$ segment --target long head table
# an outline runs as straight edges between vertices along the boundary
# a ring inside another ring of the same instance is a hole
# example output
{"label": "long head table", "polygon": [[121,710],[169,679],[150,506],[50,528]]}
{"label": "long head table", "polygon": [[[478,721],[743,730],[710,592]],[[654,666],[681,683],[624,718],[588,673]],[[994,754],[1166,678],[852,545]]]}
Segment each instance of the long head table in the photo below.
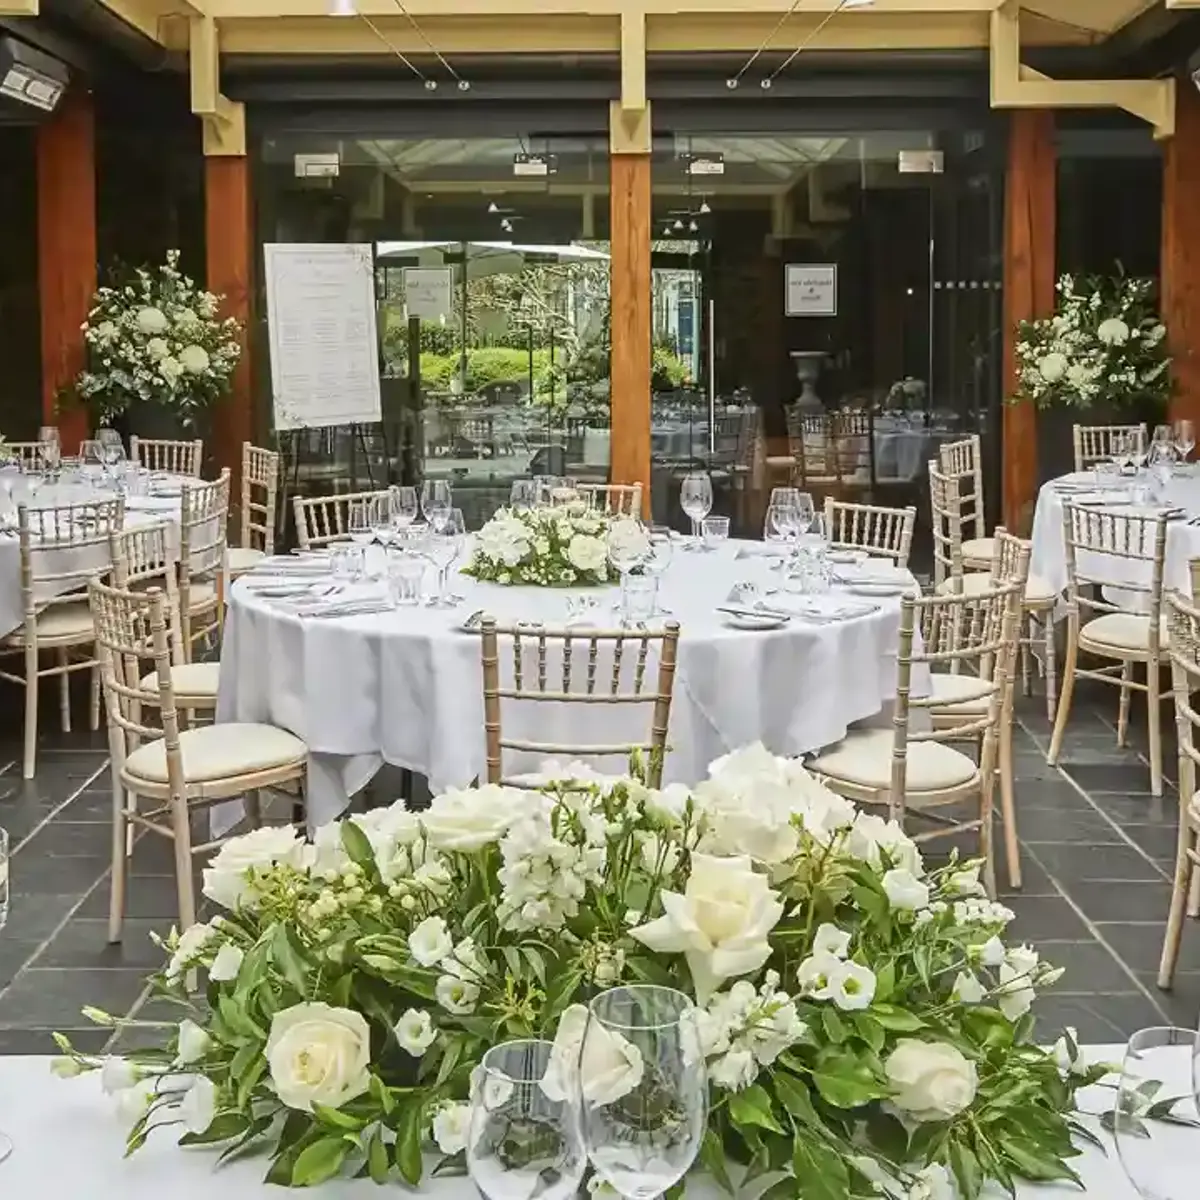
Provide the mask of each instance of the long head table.
{"label": "long head table", "polygon": [[[17,1148],[0,1166],[0,1196],[14,1200],[35,1200],[41,1196],[73,1200],[184,1200],[258,1200],[285,1194],[263,1183],[264,1160],[238,1161],[214,1171],[215,1152],[177,1148],[171,1130],[163,1130],[129,1161],[123,1159],[123,1137],[110,1100],[102,1094],[96,1075],[65,1081],[51,1076],[48,1057],[0,1057],[0,1128],[10,1135]],[[1073,1163],[1084,1180],[1089,1200],[1138,1200],[1110,1147],[1108,1158],[1092,1147]],[[328,1183],[305,1193],[326,1200],[363,1200],[383,1194],[370,1180]],[[428,1181],[423,1191],[437,1200],[475,1200],[477,1193],[468,1179],[454,1178]],[[1025,1185],[1019,1189],[1019,1200],[1037,1200],[1082,1195],[1074,1187]],[[1096,1087],[1081,1095],[1081,1108],[1097,1113],[1112,1105],[1113,1091]],[[1164,1081],[1174,1096],[1186,1092],[1190,1082],[1187,1050],[1180,1048],[1178,1078]],[[1100,1061],[1121,1062],[1125,1048],[1117,1046],[1089,1047],[1088,1056]],[[704,1200],[716,1200],[720,1193],[701,1182],[690,1192]],[[1197,1154],[1192,1163],[1200,1162],[1200,1131],[1195,1131]]]}

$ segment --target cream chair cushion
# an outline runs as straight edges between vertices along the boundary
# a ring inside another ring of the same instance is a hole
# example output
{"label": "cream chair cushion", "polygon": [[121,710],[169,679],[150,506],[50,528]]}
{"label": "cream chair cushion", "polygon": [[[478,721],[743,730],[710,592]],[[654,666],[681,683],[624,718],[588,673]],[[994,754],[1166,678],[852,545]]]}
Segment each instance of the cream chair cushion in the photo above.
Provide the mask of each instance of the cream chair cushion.
{"label": "cream chair cushion", "polygon": [[190,585],[188,595],[189,611],[193,612],[207,610],[215,605],[217,593],[215,583],[198,582]]}
{"label": "cream chair cushion", "polygon": [[962,543],[961,549],[964,562],[984,562],[990,567],[994,558],[995,548],[994,538],[990,537],[968,539]]}
{"label": "cream chair cushion", "polygon": [[[171,679],[175,696],[177,702],[193,698],[202,698],[215,704],[219,680],[219,663],[201,662],[171,666]],[[159,688],[157,672],[152,672],[141,679],[140,686],[145,691],[157,693]]]}
{"label": "cream chair cushion", "polygon": [[249,570],[265,559],[265,551],[256,548],[230,547],[227,552],[228,571],[232,576]]}
{"label": "cream chair cushion", "polygon": [[[54,605],[41,612],[36,619],[38,642],[61,641],[71,643],[86,643],[94,639],[94,629],[90,610],[87,603],[73,603]],[[7,639],[15,643],[24,643],[24,626],[11,631]]]}
{"label": "cream chair cushion", "polygon": [[[890,729],[853,730],[843,741],[807,763],[808,768],[820,775],[861,787],[885,791],[890,788],[894,735]],[[967,755],[936,741],[909,742],[907,749],[907,793],[938,792],[969,784],[979,774],[975,764]]]}
{"label": "cream chair cushion", "polygon": [[990,705],[992,690],[990,684],[971,674],[954,674],[936,672],[931,675],[930,695],[934,703],[934,710],[951,709],[965,713],[985,713]]}
{"label": "cream chair cushion", "polygon": [[[1051,603],[1057,599],[1058,594],[1048,583],[1036,576],[1031,575],[1028,580],[1025,592],[1025,600],[1027,604],[1044,604]],[[969,596],[978,594],[994,586],[989,572],[972,572],[964,574],[961,578],[961,594]],[[956,591],[954,579],[950,578],[938,585],[937,592],[942,595],[952,594]]]}
{"label": "cream chair cushion", "polygon": [[[1148,615],[1121,612],[1104,614],[1084,623],[1080,631],[1081,640],[1105,646],[1110,646],[1117,650],[1126,649],[1145,653],[1148,649],[1150,624]],[[1168,638],[1168,619],[1163,615],[1160,619],[1159,643],[1161,652],[1166,645]]]}
{"label": "cream chair cushion", "polygon": [[[226,723],[182,731],[179,738],[185,778],[189,784],[214,781],[303,763],[308,755],[305,743],[290,733],[270,725],[251,723]],[[134,749],[125,762],[125,773],[130,776],[161,784],[168,781],[165,739],[159,739]]]}

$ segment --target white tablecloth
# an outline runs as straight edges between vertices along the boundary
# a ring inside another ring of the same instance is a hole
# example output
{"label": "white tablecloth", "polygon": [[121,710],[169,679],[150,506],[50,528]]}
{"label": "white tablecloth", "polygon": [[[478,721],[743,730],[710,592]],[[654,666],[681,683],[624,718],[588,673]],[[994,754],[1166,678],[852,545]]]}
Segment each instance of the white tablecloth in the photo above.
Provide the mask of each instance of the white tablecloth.
{"label": "white tablecloth", "polygon": [[[17,1149],[0,1167],[0,1195],[13,1200],[168,1200],[263,1200],[288,1194],[261,1181],[266,1169],[262,1159],[235,1161],[214,1171],[216,1155],[211,1151],[178,1149],[171,1129],[152,1135],[145,1147],[129,1160],[122,1159],[124,1140],[109,1100],[102,1096],[96,1075],[66,1082],[51,1076],[47,1057],[0,1058],[0,1127],[11,1136]],[[1045,1200],[1085,1196],[1090,1200],[1137,1200],[1135,1191],[1126,1180],[1109,1141],[1109,1157],[1089,1146],[1071,1163],[1085,1181],[1085,1192],[1063,1185],[1018,1187],[1019,1200]],[[366,1180],[328,1183],[304,1193],[325,1200],[357,1200],[403,1193],[399,1185],[383,1192]],[[474,1200],[477,1194],[469,1178],[427,1179],[420,1193],[438,1200]],[[1112,1107],[1113,1091],[1094,1087],[1081,1095],[1081,1109],[1098,1113]],[[1179,1077],[1167,1081],[1172,1096],[1187,1089],[1187,1051],[1179,1050]],[[689,1185],[689,1195],[702,1200],[718,1200],[719,1190],[701,1180]],[[1101,1060],[1122,1061],[1123,1046],[1089,1048],[1088,1053]],[[1154,1135],[1167,1145],[1173,1131],[1157,1125]],[[1004,1194],[989,1188],[985,1194],[991,1200]],[[1200,1139],[1200,1131],[1185,1131],[1185,1135]]]}
{"label": "white tablecloth", "polygon": [[[16,532],[0,532],[0,637],[22,625],[24,617],[20,580],[20,547]],[[126,499],[126,527],[169,519],[172,529],[172,553],[178,554],[180,498],[137,496]],[[43,556],[35,569],[55,574],[102,568],[108,561],[107,546],[96,544]],[[31,501],[17,491],[13,494],[19,502],[43,508],[113,499],[113,492],[100,492],[86,485],[54,484],[41,487]],[[74,585],[53,588],[43,584],[40,589],[49,593],[37,599],[48,599]]]}
{"label": "white tablecloth", "polygon": [[[385,762],[428,776],[434,789],[467,785],[485,770],[480,640],[455,628],[470,612],[483,609],[499,618],[564,624],[568,592],[560,589],[506,588],[457,576],[453,587],[467,598],[455,611],[410,608],[350,618],[304,619],[248,591],[245,581],[233,585],[223,638],[218,720],[262,721],[281,726],[305,740],[313,752],[309,794],[310,816],[317,825],[334,817]],[[735,559],[738,547],[761,547],[761,543],[731,543],[711,555],[677,551],[662,581],[661,602],[682,625],[665,773],[667,781],[698,782],[714,758],[758,739],[777,754],[799,755],[838,741],[852,724],[876,716],[894,696],[900,607],[898,599],[881,600],[872,615],[822,626],[794,619],[786,628],[768,632],[735,631],[716,610],[737,580],[777,587],[780,576],[762,556]],[[638,740],[649,730],[649,711],[539,704],[518,707],[537,710],[537,729],[510,725],[512,705],[505,712],[505,734],[562,743]],[[592,590],[602,597],[595,624],[611,627],[617,619],[608,609],[617,589]],[[619,770],[621,763],[610,758],[602,769]],[[924,680],[917,674],[913,693],[920,696]]]}
{"label": "white tablecloth", "polygon": [[[1054,490],[1056,483],[1096,482],[1096,474],[1090,471],[1066,476],[1041,486],[1035,512],[1030,571],[1057,590],[1065,589],[1067,582],[1062,506],[1064,499],[1071,500],[1076,496]],[[1200,515],[1200,475],[1172,476],[1167,486],[1162,502],[1183,509],[1187,517],[1168,523],[1164,583],[1164,588],[1181,590],[1185,594],[1190,594],[1189,558],[1200,556],[1200,525],[1187,524],[1187,518]],[[1115,583],[1126,582],[1147,586],[1150,582],[1150,565],[1104,555],[1099,564],[1099,571]],[[1111,477],[1108,483],[1099,485],[1095,494],[1112,492]],[[1115,506],[1110,511],[1128,513],[1134,510],[1126,506]]]}

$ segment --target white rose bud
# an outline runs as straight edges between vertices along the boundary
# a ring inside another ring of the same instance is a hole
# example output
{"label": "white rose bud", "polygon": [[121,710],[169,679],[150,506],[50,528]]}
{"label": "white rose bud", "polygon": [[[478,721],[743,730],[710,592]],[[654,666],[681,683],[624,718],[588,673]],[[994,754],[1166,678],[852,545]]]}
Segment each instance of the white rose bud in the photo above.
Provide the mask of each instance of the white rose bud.
{"label": "white rose bud", "polygon": [[424,967],[431,967],[437,965],[453,951],[453,942],[445,922],[441,917],[431,916],[422,921],[410,934],[408,940],[409,950],[415,960]]}
{"label": "white rose bud", "polygon": [[217,982],[226,982],[236,979],[244,957],[244,953],[241,948],[231,943],[225,943],[215,957],[209,972],[210,979]]}
{"label": "white rose bud", "polygon": [[884,1064],[886,1076],[892,1089],[892,1101],[896,1108],[918,1122],[931,1122],[951,1119],[969,1107],[973,1101],[978,1087],[977,1067],[954,1047],[943,1042],[926,1042],[914,1039],[901,1039]]}
{"label": "white rose bud", "polygon": [[178,1046],[176,1062],[181,1065],[188,1065],[198,1061],[204,1057],[212,1043],[210,1035],[195,1022],[190,1019],[186,1019],[180,1023],[178,1031]]}
{"label": "white rose bud", "polygon": [[111,1096],[134,1087],[143,1078],[137,1066],[122,1058],[109,1056],[104,1062],[101,1073],[101,1085],[104,1093]]}
{"label": "white rose bud", "polygon": [[412,1009],[408,1009],[400,1018],[393,1031],[401,1048],[413,1057],[420,1058],[436,1038],[436,1030],[428,1012]]}

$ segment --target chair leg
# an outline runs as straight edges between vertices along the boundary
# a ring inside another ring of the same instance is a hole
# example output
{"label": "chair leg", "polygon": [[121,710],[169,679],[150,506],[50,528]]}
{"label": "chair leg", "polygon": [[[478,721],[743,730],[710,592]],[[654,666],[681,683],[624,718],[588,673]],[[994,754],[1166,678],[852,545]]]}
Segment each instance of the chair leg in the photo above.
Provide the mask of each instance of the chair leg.
{"label": "chair leg", "polygon": [[1041,616],[1044,635],[1045,659],[1046,699],[1048,721],[1053,724],[1056,716],[1057,698],[1057,687],[1056,634],[1053,609],[1048,609]]}
{"label": "chair leg", "polygon": [[91,732],[99,730],[101,697],[101,680],[99,664],[91,667],[90,676],[89,721]]}
{"label": "chair leg", "polygon": [[[1192,863],[1187,905],[1187,914],[1190,919],[1200,917],[1200,867]],[[1193,838],[1193,847],[1200,850],[1200,833]]]}
{"label": "chair leg", "polygon": [[1032,621],[1028,616],[1022,621],[1019,645],[1022,683],[1022,695],[1029,697],[1032,693],[1031,648],[1032,636]]}
{"label": "chair leg", "polygon": [[193,871],[194,865],[191,844],[190,811],[185,800],[173,796],[171,800],[173,838],[180,927],[181,932],[196,922],[196,907],[193,883]]}
{"label": "chair leg", "polygon": [[59,650],[57,656],[58,664],[61,669],[59,677],[60,705],[61,732],[67,733],[71,732],[70,689],[70,674],[66,669],[69,661],[68,650],[64,647]]}
{"label": "chair leg", "polygon": [[1117,745],[1123,749],[1127,744],[1127,739],[1132,690],[1129,686],[1132,678],[1132,661],[1125,661],[1122,665],[1117,736]]}
{"label": "chair leg", "polygon": [[246,813],[250,826],[255,829],[262,828],[262,818],[261,795],[259,790],[255,789],[245,793],[244,800]]}
{"label": "chair leg", "polygon": [[125,812],[126,794],[116,762],[111,767],[112,812],[110,900],[108,934],[108,943],[119,943],[122,939],[123,925],[126,903],[128,868],[127,854],[132,826],[128,823]]}
{"label": "chair leg", "polygon": [[1172,894],[1157,980],[1159,987],[1165,990],[1172,986],[1183,932],[1185,908],[1190,888],[1195,879],[1200,877],[1200,870],[1195,869],[1188,856],[1187,851],[1195,835],[1184,818],[1180,826]]}
{"label": "chair leg", "polygon": [[1151,792],[1154,797],[1161,797],[1163,785],[1161,718],[1161,699],[1159,689],[1159,681],[1160,667],[1158,662],[1149,662],[1147,666],[1147,693],[1149,740],[1149,752],[1151,776]]}
{"label": "chair leg", "polygon": [[1075,681],[1075,673],[1078,655],[1078,644],[1076,630],[1072,627],[1068,632],[1067,650],[1063,669],[1062,692],[1059,698],[1051,741],[1047,756],[1047,762],[1051,765],[1057,764],[1059,758],[1067,724],[1069,720]]}
{"label": "chair leg", "polygon": [[1022,888],[1022,878],[1015,801],[1012,748],[1012,710],[1006,713],[1001,725],[999,741],[999,762],[1001,806],[1005,843],[1006,863],[1011,887],[1015,889]]}
{"label": "chair leg", "polygon": [[27,648],[25,656],[25,724],[23,766],[23,778],[28,780],[35,778],[38,723],[38,691],[39,687],[38,658],[36,650]]}

